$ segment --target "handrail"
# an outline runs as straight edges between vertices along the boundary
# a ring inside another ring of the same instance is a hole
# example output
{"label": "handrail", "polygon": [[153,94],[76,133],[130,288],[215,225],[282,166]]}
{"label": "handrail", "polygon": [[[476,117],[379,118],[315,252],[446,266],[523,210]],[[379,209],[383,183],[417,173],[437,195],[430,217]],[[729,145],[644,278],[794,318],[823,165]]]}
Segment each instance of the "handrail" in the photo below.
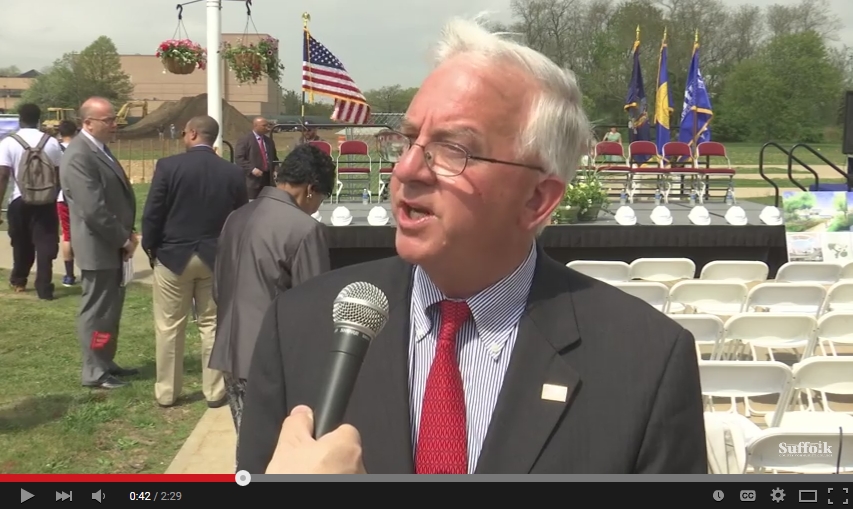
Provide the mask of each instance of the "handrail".
{"label": "handrail", "polygon": [[764,152],[769,147],[775,148],[787,155],[790,156],[790,153],[777,143],[772,141],[764,144],[761,149],[759,155],[758,171],[761,178],[771,185],[775,189],[774,202],[775,207],[779,208],[780,202],[780,190],[777,184],[764,173],[763,164],[764,166]]}
{"label": "handrail", "polygon": [[814,149],[809,145],[805,143],[797,143],[790,149],[788,166],[789,178],[791,177],[791,173],[792,159],[795,159],[815,176],[815,181],[816,191],[818,188],[817,173],[808,166],[797,159],[793,156],[794,152],[797,148],[803,148],[807,150],[812,154],[829,166],[843,177],[844,177],[847,182],[848,191],[853,190],[853,175],[846,173],[824,156]]}
{"label": "handrail", "polygon": [[279,132],[287,129],[288,128],[296,128],[327,129],[331,128],[340,130],[345,129],[383,128],[393,130],[392,126],[384,124],[352,124],[334,123],[320,124],[297,121],[290,122],[277,124],[272,127],[272,132]]}
{"label": "handrail", "polygon": [[806,170],[811,173],[814,178],[814,184],[815,188],[819,188],[819,177],[816,171],[812,169],[809,165],[793,155],[792,151],[788,153],[787,174],[789,181],[806,193],[809,190],[793,178],[793,161],[795,161]]}

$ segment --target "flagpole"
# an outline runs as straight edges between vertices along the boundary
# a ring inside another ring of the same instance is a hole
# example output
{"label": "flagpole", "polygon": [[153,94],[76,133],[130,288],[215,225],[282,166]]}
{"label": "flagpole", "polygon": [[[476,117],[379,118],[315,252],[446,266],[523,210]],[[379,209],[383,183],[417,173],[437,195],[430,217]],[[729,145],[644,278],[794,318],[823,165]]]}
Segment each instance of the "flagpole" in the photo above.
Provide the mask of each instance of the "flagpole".
{"label": "flagpole", "polygon": [[[305,12],[302,14],[303,28],[303,32],[305,40],[304,43],[306,48],[308,48],[309,38],[308,24],[311,18],[309,13]],[[302,93],[301,116],[301,123],[304,124],[306,97],[305,89],[303,85]],[[308,63],[310,66],[310,54],[308,57]]]}
{"label": "flagpole", "polygon": [[[690,107],[694,113],[693,116],[693,145],[695,151],[697,144],[698,122],[698,112],[697,114],[698,107],[696,106],[694,100],[694,106]],[[698,50],[699,44],[699,32],[697,28],[695,31],[695,37],[694,41],[693,54]]]}
{"label": "flagpole", "polygon": [[209,55],[206,74],[207,84],[207,114],[218,122],[220,126],[219,133],[213,147],[220,155],[224,154],[222,137],[224,129],[222,105],[223,99],[223,84],[224,80],[222,58],[218,52],[221,42],[221,0],[207,0],[207,48]]}

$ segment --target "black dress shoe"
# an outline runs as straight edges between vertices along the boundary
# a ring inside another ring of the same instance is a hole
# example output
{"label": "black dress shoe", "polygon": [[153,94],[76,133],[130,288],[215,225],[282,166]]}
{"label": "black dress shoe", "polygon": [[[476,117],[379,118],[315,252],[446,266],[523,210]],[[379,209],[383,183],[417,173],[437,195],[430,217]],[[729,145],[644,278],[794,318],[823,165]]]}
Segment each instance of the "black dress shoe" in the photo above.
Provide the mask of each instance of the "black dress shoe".
{"label": "black dress shoe", "polygon": [[215,401],[207,401],[207,404],[209,408],[214,409],[220,408],[224,406],[228,403],[228,400],[227,395],[225,396],[219,400]]}
{"label": "black dress shoe", "polygon": [[127,386],[128,383],[120,380],[111,375],[107,375],[97,382],[90,384],[83,384],[88,387],[106,389],[116,389]]}
{"label": "black dress shoe", "polygon": [[132,368],[128,369],[122,368],[117,368],[109,371],[110,375],[115,376],[122,377],[126,377],[138,375],[139,373],[138,369],[134,369]]}

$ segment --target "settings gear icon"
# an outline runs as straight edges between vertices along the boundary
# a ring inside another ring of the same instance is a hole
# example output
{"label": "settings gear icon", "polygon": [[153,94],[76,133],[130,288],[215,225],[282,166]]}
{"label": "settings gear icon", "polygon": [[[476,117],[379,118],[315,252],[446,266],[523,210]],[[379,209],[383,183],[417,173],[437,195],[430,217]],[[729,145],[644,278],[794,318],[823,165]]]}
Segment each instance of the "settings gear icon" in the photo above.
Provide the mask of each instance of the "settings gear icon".
{"label": "settings gear icon", "polygon": [[772,501],[778,503],[784,501],[785,495],[784,490],[783,490],[779,488],[774,488],[771,492],[771,497]]}

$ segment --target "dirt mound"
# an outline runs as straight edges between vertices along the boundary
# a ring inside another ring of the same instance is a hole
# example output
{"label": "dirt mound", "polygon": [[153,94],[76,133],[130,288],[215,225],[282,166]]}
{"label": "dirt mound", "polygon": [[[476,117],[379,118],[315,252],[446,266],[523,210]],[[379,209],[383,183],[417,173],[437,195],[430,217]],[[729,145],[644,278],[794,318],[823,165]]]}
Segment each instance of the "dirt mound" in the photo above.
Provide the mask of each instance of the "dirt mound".
{"label": "dirt mound", "polygon": [[[138,122],[119,131],[118,137],[122,139],[134,139],[156,137],[160,127],[167,129],[170,124],[174,124],[180,131],[190,119],[196,116],[207,114],[207,93],[192,97],[185,97],[178,101],[165,103],[149,115]],[[228,140],[235,140],[251,130],[252,124],[250,120],[223,99],[222,103],[223,121],[221,127],[223,139]]]}

